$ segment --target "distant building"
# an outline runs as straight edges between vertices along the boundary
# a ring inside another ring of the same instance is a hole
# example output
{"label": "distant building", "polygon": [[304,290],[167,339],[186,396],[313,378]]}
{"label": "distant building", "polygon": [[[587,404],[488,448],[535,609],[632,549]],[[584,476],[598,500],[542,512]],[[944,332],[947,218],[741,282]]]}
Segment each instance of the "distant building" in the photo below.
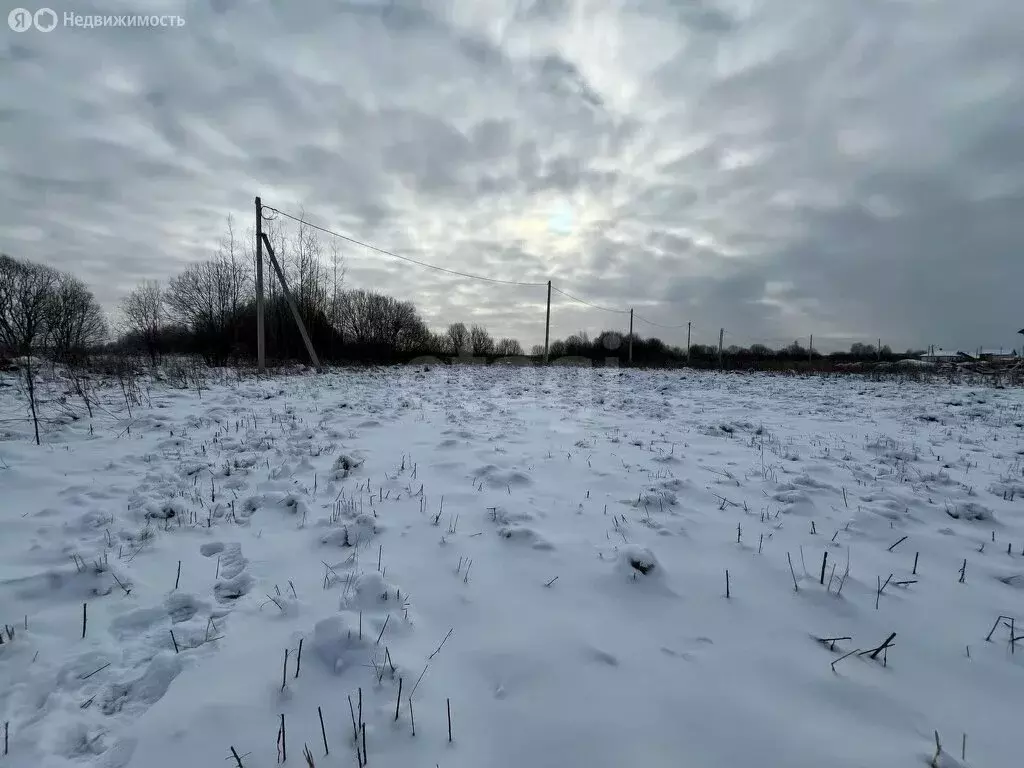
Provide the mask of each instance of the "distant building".
{"label": "distant building", "polygon": [[975,359],[970,355],[961,351],[946,350],[941,348],[934,348],[929,352],[921,356],[922,362],[939,363],[948,363],[967,362]]}
{"label": "distant building", "polygon": [[1007,350],[1001,349],[997,350],[991,349],[981,349],[978,356],[981,361],[1000,363],[1015,362],[1020,358],[1016,350]]}

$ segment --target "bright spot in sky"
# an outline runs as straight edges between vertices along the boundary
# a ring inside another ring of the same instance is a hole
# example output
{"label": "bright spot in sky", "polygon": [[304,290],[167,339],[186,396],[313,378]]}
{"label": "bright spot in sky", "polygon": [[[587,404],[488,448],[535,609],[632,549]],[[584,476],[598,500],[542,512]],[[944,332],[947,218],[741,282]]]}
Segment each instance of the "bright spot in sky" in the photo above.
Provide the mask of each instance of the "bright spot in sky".
{"label": "bright spot in sky", "polygon": [[571,235],[574,229],[574,215],[571,207],[563,201],[559,201],[555,206],[548,220],[548,227],[551,232],[563,235]]}

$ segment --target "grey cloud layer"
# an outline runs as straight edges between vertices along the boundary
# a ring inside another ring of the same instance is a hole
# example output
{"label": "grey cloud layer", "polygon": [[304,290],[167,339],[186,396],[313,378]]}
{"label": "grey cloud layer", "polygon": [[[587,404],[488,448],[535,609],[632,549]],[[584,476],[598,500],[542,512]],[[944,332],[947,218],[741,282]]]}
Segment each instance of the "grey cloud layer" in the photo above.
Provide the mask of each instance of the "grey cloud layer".
{"label": "grey cloud layer", "polygon": [[[1024,272],[1024,79],[1024,5],[1014,0],[945,3],[922,0],[686,0],[519,0],[371,0],[246,3],[153,1],[145,12],[182,14],[184,29],[61,29],[49,33],[0,31],[0,250],[77,271],[111,307],[139,278],[165,278],[214,249],[229,212],[246,226],[254,194],[287,211],[303,206],[315,222],[449,268],[529,281],[553,280],[570,292],[671,326],[693,320],[699,341],[711,342],[724,325],[732,342],[836,336],[835,345],[882,336],[892,345],[1011,345],[1022,323]],[[537,343],[543,333],[543,290],[469,284],[343,245],[351,283],[416,300],[432,322],[486,321],[495,333]],[[622,323],[622,319],[559,299],[552,312],[555,335]],[[139,3],[113,2],[73,8],[77,14],[139,12]],[[640,325],[636,329],[681,343],[686,335]]]}

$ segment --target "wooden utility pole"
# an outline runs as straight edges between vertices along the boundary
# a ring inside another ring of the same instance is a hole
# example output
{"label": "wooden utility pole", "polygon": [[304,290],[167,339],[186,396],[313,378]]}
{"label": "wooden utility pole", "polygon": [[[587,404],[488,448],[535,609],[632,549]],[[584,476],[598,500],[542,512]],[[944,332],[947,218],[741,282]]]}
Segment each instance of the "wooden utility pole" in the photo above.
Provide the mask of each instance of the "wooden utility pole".
{"label": "wooden utility pole", "polygon": [[263,263],[263,255],[262,206],[261,199],[258,195],[255,199],[256,217],[256,293],[257,335],[257,358],[258,372],[262,374],[265,370],[265,341],[264,308]]}
{"label": "wooden utility pole", "polygon": [[720,334],[718,354],[719,367],[722,368],[723,366],[723,352],[724,332],[724,328],[720,329]]}
{"label": "wooden utility pole", "polygon": [[878,339],[877,354],[878,360],[881,361],[882,354],[881,347],[881,340],[880,338]]}
{"label": "wooden utility pole", "polygon": [[631,366],[633,360],[633,323],[634,311],[631,307],[630,312],[629,339],[628,350],[628,361]]}
{"label": "wooden utility pole", "polygon": [[688,321],[687,326],[687,340],[686,357],[686,361],[688,366],[690,365],[691,345],[690,341],[691,337],[691,329],[692,321]]}
{"label": "wooden utility pole", "polygon": [[808,356],[809,363],[813,363],[813,334],[811,334],[809,338],[809,348],[808,352],[809,358]]}
{"label": "wooden utility pole", "polygon": [[263,243],[279,281],[284,295],[289,305],[307,351],[313,364],[318,371],[322,370],[318,357],[314,349],[301,315],[288,287],[285,276],[276,258],[269,240],[264,232],[262,236]]}
{"label": "wooden utility pole", "polygon": [[545,333],[544,356],[544,363],[547,364],[549,360],[549,342],[550,320],[551,298],[552,285],[550,279],[547,283],[547,299],[546,322]]}

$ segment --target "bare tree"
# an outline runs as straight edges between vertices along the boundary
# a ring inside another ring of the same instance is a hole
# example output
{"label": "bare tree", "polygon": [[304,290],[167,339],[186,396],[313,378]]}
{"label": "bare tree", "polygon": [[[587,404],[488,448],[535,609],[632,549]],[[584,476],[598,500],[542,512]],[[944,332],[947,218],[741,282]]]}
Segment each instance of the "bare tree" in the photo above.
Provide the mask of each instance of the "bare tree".
{"label": "bare tree", "polygon": [[307,320],[318,314],[330,316],[329,276],[322,262],[323,249],[319,237],[318,231],[305,222],[305,213],[300,210],[300,219],[294,244],[294,266],[288,278],[293,295],[303,317]]}
{"label": "bare tree", "polygon": [[[339,310],[338,297],[340,288],[343,283],[346,271],[346,267],[344,261],[340,256],[339,249],[336,242],[332,241],[331,246],[332,272],[332,289],[330,306],[331,310],[330,317],[331,326],[337,331],[341,331],[338,311]],[[342,335],[342,343],[345,339]]]}
{"label": "bare tree", "polygon": [[472,354],[472,344],[470,332],[464,323],[452,323],[447,329],[448,343],[448,352],[457,355],[467,355]]}
{"label": "bare tree", "polygon": [[229,216],[227,236],[222,242],[215,258],[205,262],[191,264],[171,280],[164,294],[164,300],[170,317],[190,329],[197,336],[204,337],[207,349],[220,359],[227,356],[237,339],[237,329],[249,292],[251,278],[234,237],[232,222]]}
{"label": "bare tree", "polygon": [[158,281],[143,281],[121,301],[121,310],[124,329],[128,332],[139,336],[144,345],[153,365],[156,364],[159,349],[160,335],[164,319],[164,293]]}
{"label": "bare tree", "polygon": [[0,255],[0,344],[10,348],[16,355],[30,355],[43,344],[48,329],[47,322],[50,313],[55,287],[59,279],[58,272],[48,267]]}
{"label": "bare tree", "polygon": [[104,342],[108,335],[107,323],[101,307],[83,281],[69,274],[60,273],[53,288],[46,322],[48,329],[48,345],[57,357],[67,361],[73,356]]}
{"label": "bare tree", "polygon": [[[495,354],[506,357],[513,356],[521,356],[525,354],[521,345],[517,340],[508,338],[503,338],[495,345]],[[541,355],[543,351],[541,347]]]}
{"label": "bare tree", "polygon": [[494,341],[485,327],[474,323],[470,330],[470,345],[473,355],[490,355],[494,353]]}
{"label": "bare tree", "polygon": [[386,295],[363,290],[351,290],[340,293],[336,313],[345,336],[355,344],[395,351],[407,351],[414,350],[430,338],[429,330],[411,302],[403,302]]}
{"label": "bare tree", "polygon": [[47,322],[50,315],[55,289],[59,281],[59,273],[49,267],[0,255],[0,345],[8,347],[17,355],[23,358],[24,380],[29,401],[37,445],[41,444],[40,440],[33,365],[33,356],[44,343],[48,329]]}
{"label": "bare tree", "polygon": [[584,354],[590,350],[591,344],[588,333],[585,330],[581,330],[564,340],[564,354],[569,355],[580,355]]}

